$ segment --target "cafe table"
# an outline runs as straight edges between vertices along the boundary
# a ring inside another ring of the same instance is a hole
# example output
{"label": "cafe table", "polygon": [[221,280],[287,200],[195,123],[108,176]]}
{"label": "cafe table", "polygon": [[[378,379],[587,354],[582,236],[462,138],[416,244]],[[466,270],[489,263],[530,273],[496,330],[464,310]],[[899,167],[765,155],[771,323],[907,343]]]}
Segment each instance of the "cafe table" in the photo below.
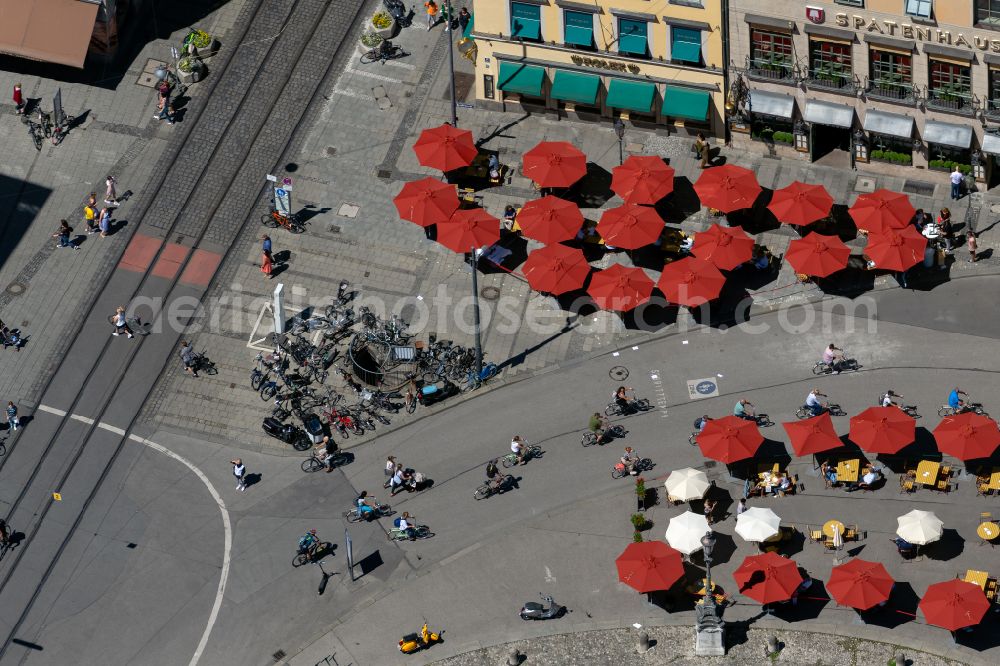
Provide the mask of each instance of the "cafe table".
{"label": "cafe table", "polygon": [[989,572],[969,569],[966,574],[963,581],[977,584],[980,588],[985,590],[988,578],[989,578],[988,573]]}
{"label": "cafe table", "polygon": [[838,462],[836,470],[837,478],[837,482],[843,482],[852,483],[857,482],[859,477],[860,463],[860,459],[852,459]]}
{"label": "cafe table", "polygon": [[835,530],[843,536],[845,528],[844,524],[841,521],[834,519],[828,521],[823,525],[822,530],[823,534],[830,539],[834,538]]}
{"label": "cafe table", "polygon": [[995,468],[992,473],[989,480],[988,486],[987,486],[989,490],[1000,491],[1000,468]]}
{"label": "cafe table", "polygon": [[940,469],[940,463],[935,461],[927,460],[923,460],[917,465],[915,480],[924,485],[936,485]]}
{"label": "cafe table", "polygon": [[991,541],[999,536],[1000,536],[1000,525],[991,521],[987,521],[980,524],[977,529],[977,535],[982,539],[986,541]]}

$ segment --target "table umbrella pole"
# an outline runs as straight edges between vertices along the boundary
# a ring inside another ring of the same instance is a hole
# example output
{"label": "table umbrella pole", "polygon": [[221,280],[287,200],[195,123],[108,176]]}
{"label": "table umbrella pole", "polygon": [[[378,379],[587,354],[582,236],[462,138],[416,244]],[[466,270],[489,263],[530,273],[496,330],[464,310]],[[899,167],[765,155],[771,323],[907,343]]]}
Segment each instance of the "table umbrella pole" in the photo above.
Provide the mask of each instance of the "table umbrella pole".
{"label": "table umbrella pole", "polygon": [[472,246],[470,265],[472,272],[473,310],[474,321],[475,351],[476,375],[478,379],[482,379],[482,371],[483,367],[482,358],[481,332],[477,266],[476,247]]}

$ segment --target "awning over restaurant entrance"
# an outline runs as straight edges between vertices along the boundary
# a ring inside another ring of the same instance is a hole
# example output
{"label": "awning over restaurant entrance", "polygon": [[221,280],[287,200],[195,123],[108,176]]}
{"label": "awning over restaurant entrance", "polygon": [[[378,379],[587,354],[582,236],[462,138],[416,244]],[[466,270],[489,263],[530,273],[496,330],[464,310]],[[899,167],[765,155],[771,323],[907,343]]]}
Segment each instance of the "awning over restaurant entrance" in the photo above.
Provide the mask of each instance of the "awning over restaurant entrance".
{"label": "awning over restaurant entrance", "polygon": [[914,122],[912,117],[875,110],[867,110],[863,124],[864,130],[879,134],[905,138],[911,138]]}
{"label": "awning over restaurant entrance", "polygon": [[791,118],[793,113],[795,102],[792,96],[788,95],[757,90],[750,90],[750,111],[754,113],[789,119]]}
{"label": "awning over restaurant entrance", "polygon": [[982,152],[995,155],[1000,155],[1000,136],[990,134],[986,134],[983,139],[982,144]]}
{"label": "awning over restaurant entrance", "polygon": [[94,29],[98,5],[80,0],[0,0],[0,52],[31,59],[82,68],[85,60]]}
{"label": "awning over restaurant entrance", "polygon": [[698,121],[705,121],[708,115],[709,99],[709,94],[704,91],[667,86],[664,92],[664,99],[662,114],[669,117],[686,119]]}
{"label": "awning over restaurant entrance", "polygon": [[524,65],[518,63],[500,62],[500,76],[498,84],[499,89],[507,93],[518,93],[541,98],[545,72],[543,68]]}
{"label": "awning over restaurant entrance", "polygon": [[806,102],[803,117],[807,122],[844,128],[850,128],[853,123],[854,109],[848,106],[820,101],[811,100]]}
{"label": "awning over restaurant entrance", "polygon": [[583,74],[561,70],[557,70],[554,75],[553,83],[551,88],[550,95],[553,99],[568,101],[591,106],[595,104],[601,79],[597,76]]}
{"label": "awning over restaurant entrance", "polygon": [[606,100],[606,106],[646,113],[651,112],[656,89],[654,84],[618,79],[611,79]]}
{"label": "awning over restaurant entrance", "polygon": [[973,132],[971,127],[935,121],[926,121],[924,127],[923,138],[925,142],[932,143],[966,149],[970,147]]}

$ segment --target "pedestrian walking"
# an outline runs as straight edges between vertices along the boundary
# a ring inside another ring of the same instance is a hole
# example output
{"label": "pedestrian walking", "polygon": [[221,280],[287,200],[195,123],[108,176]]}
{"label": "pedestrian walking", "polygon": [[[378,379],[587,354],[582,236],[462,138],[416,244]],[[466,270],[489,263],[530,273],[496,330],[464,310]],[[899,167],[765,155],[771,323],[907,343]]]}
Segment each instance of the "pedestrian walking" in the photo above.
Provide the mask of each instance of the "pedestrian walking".
{"label": "pedestrian walking", "polygon": [[90,199],[84,208],[84,220],[86,224],[88,235],[99,231],[97,220],[97,213],[95,208],[96,204],[96,197],[94,193],[91,192]]}
{"label": "pedestrian walking", "polygon": [[162,120],[166,119],[169,125],[174,125],[174,120],[170,112],[170,86],[166,81],[162,81],[158,87],[158,104],[159,112],[153,116],[156,119]]}
{"label": "pedestrian walking", "polygon": [[16,108],[16,113],[19,115],[23,114],[25,110],[25,104],[22,92],[22,88],[20,83],[15,83],[13,89],[13,94],[12,98]]}
{"label": "pedestrian walking", "polygon": [[941,208],[937,221],[943,236],[945,244],[945,251],[948,255],[952,253],[952,248],[954,232],[953,227],[951,213],[948,208]]}
{"label": "pedestrian walking", "polygon": [[455,18],[452,14],[453,8],[446,2],[441,8],[442,20],[445,26],[444,31],[447,32],[451,32]]}
{"label": "pedestrian walking", "polygon": [[429,0],[423,4],[426,9],[427,19],[427,31],[430,31],[433,26],[437,24],[439,10],[435,0]]}
{"label": "pedestrian walking", "polygon": [[271,249],[272,245],[271,240],[268,235],[261,235],[262,245],[262,257],[261,270],[269,279],[273,278],[272,269],[273,271],[273,260]]}
{"label": "pedestrian walking", "polygon": [[950,174],[951,190],[951,197],[954,201],[960,199],[961,195],[961,188],[964,178],[964,177],[960,170],[958,165],[956,164],[954,171]]}
{"label": "pedestrian walking", "polygon": [[713,500],[706,499],[704,502],[704,513],[707,523],[711,525],[714,521],[713,513],[717,505],[717,501]]}
{"label": "pedestrian walking", "polygon": [[240,458],[237,458],[230,461],[233,466],[233,473],[237,481],[236,489],[240,491],[245,491],[246,487],[245,478],[246,470],[245,466]]}
{"label": "pedestrian walking", "polygon": [[977,237],[975,231],[969,230],[966,235],[966,240],[970,255],[969,262],[977,262]]}
{"label": "pedestrian walking", "polygon": [[709,167],[710,147],[704,134],[700,132],[697,135],[695,144],[696,152],[700,159],[700,168],[703,169]]}
{"label": "pedestrian walking", "polygon": [[110,205],[118,205],[118,199],[116,191],[116,178],[112,175],[108,175],[106,178],[106,191],[104,203]]}
{"label": "pedestrian walking", "polygon": [[471,19],[471,15],[466,7],[462,7],[458,15],[458,21],[463,35],[466,31]]}
{"label": "pedestrian walking", "polygon": [[193,347],[189,341],[181,341],[181,348],[179,352],[179,356],[182,362],[185,372],[189,373],[195,378],[199,377],[195,363],[195,355]]}
{"label": "pedestrian walking", "polygon": [[58,239],[58,243],[57,247],[70,247],[78,251],[79,247],[73,244],[70,239],[73,232],[73,229],[65,219],[61,220],[59,229],[51,236]]}
{"label": "pedestrian walking", "polygon": [[8,401],[6,411],[8,426],[9,431],[16,431],[20,426],[17,408],[12,401]]}
{"label": "pedestrian walking", "polygon": [[101,211],[99,217],[98,227],[101,237],[106,237],[110,231],[111,212],[110,208],[104,207]]}
{"label": "pedestrian walking", "polygon": [[129,339],[133,338],[134,334],[128,325],[124,306],[118,306],[115,315],[112,316],[112,322],[115,328],[113,335],[118,337],[124,331]]}
{"label": "pedestrian walking", "polygon": [[736,509],[736,513],[737,517],[742,514],[747,510],[746,498],[741,498],[738,503]]}

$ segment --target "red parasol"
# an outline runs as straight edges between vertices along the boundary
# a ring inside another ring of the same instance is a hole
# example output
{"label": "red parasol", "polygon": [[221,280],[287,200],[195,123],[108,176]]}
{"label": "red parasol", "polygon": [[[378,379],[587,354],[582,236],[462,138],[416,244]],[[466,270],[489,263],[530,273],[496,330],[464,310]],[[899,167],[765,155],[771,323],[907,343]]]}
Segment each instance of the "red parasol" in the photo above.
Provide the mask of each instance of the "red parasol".
{"label": "red parasol", "polygon": [[727,464],[753,457],[764,440],[755,422],[735,416],[728,416],[723,418],[709,420],[702,431],[697,436],[697,442],[704,456]]}
{"label": "red parasol", "polygon": [[582,251],[557,244],[548,246],[531,252],[526,260],[522,270],[530,286],[537,291],[558,295],[582,287],[591,269]]}
{"label": "red parasol", "polygon": [[782,425],[789,437],[794,451],[797,456],[805,456],[835,449],[843,445],[836,433],[829,413],[825,412],[819,415],[803,420],[783,423]]}
{"label": "red parasol", "polygon": [[930,585],[919,603],[919,607],[928,623],[953,631],[978,624],[991,605],[979,585],[957,579],[952,579]]}
{"label": "red parasol", "polygon": [[587,291],[598,307],[606,310],[629,311],[648,300],[654,286],[652,281],[640,268],[627,268],[619,264],[615,264],[606,269],[595,272]]}
{"label": "red parasol", "polygon": [[867,452],[874,453],[893,454],[915,441],[915,419],[895,406],[878,406],[869,408],[850,419],[850,439]]}
{"label": "red parasol", "polygon": [[657,541],[630,543],[621,555],[615,560],[620,581],[642,593],[669,589],[685,573],[681,553],[665,543]]}
{"label": "red parasol", "polygon": [[795,225],[808,225],[828,216],[832,207],[834,200],[822,185],[811,185],[796,181],[788,186],[775,191],[769,204],[768,208],[780,222]]}
{"label": "red parasol", "polygon": [[626,204],[622,206],[606,210],[602,215],[597,227],[597,232],[605,241],[607,245],[627,249],[637,249],[650,244],[657,240],[663,232],[664,222],[653,208],[634,204]]}
{"label": "red parasol", "polygon": [[869,194],[861,194],[856,200],[854,205],[848,210],[858,229],[874,233],[884,232],[890,229],[901,229],[907,227],[911,222],[916,212],[906,195],[882,189]]}
{"label": "red parasol", "polygon": [[586,174],[586,156],[569,142],[546,142],[542,141],[523,156],[523,173],[532,180],[540,187],[568,187],[572,185]]}
{"label": "red parasol", "polygon": [[741,229],[714,224],[705,231],[696,233],[691,252],[700,259],[707,260],[721,270],[731,270],[753,258],[754,240]]}
{"label": "red parasol", "polygon": [[438,224],[438,242],[448,248],[458,253],[470,252],[472,248],[480,248],[491,245],[499,240],[499,220],[480,208],[457,210],[447,221]]}
{"label": "red parasol", "polygon": [[672,167],[666,165],[661,158],[653,156],[629,156],[622,165],[613,169],[612,176],[611,189],[627,203],[653,205],[673,192],[675,171]]}
{"label": "red parasol", "polygon": [[752,207],[761,190],[754,173],[747,169],[729,164],[713,167],[705,170],[693,186],[703,206],[726,213]]}
{"label": "red parasol", "polygon": [[833,568],[826,589],[838,604],[861,610],[867,610],[878,604],[888,600],[894,581],[881,563],[866,561],[862,559],[855,559]]}
{"label": "red parasol", "polygon": [[1000,430],[994,420],[986,416],[968,412],[945,417],[933,431],[938,448],[941,452],[964,460],[990,457],[1000,443]]}
{"label": "red parasol", "polygon": [[915,227],[910,226],[900,230],[890,229],[882,233],[871,233],[864,253],[874,262],[875,267],[896,271],[903,271],[922,261],[927,243],[927,239],[918,232]]}
{"label": "red parasol", "polygon": [[449,171],[470,165],[478,153],[478,149],[474,145],[472,133],[467,130],[458,129],[446,123],[438,127],[423,130],[413,147],[419,162],[423,166],[438,169],[442,171]]}
{"label": "red parasol", "polygon": [[658,284],[668,301],[676,304],[695,307],[718,297],[725,282],[725,278],[715,266],[704,260],[692,257],[688,257],[666,265],[662,271]]}
{"label": "red parasol", "polygon": [[525,236],[547,244],[573,239],[585,222],[577,204],[549,195],[539,199],[528,201],[517,214],[516,221]]}
{"label": "red parasol", "polygon": [[735,570],[733,576],[741,593],[760,603],[765,604],[789,600],[803,580],[795,561],[771,552],[746,557],[740,567]]}
{"label": "red parasol", "polygon": [[819,277],[825,277],[846,267],[851,251],[837,236],[825,236],[811,231],[807,236],[791,241],[785,255],[785,259],[797,273]]}
{"label": "red parasol", "polygon": [[428,177],[415,181],[407,182],[398,195],[394,199],[394,203],[402,219],[409,220],[423,227],[446,221],[459,207],[459,203],[455,186],[444,183],[432,177]]}

